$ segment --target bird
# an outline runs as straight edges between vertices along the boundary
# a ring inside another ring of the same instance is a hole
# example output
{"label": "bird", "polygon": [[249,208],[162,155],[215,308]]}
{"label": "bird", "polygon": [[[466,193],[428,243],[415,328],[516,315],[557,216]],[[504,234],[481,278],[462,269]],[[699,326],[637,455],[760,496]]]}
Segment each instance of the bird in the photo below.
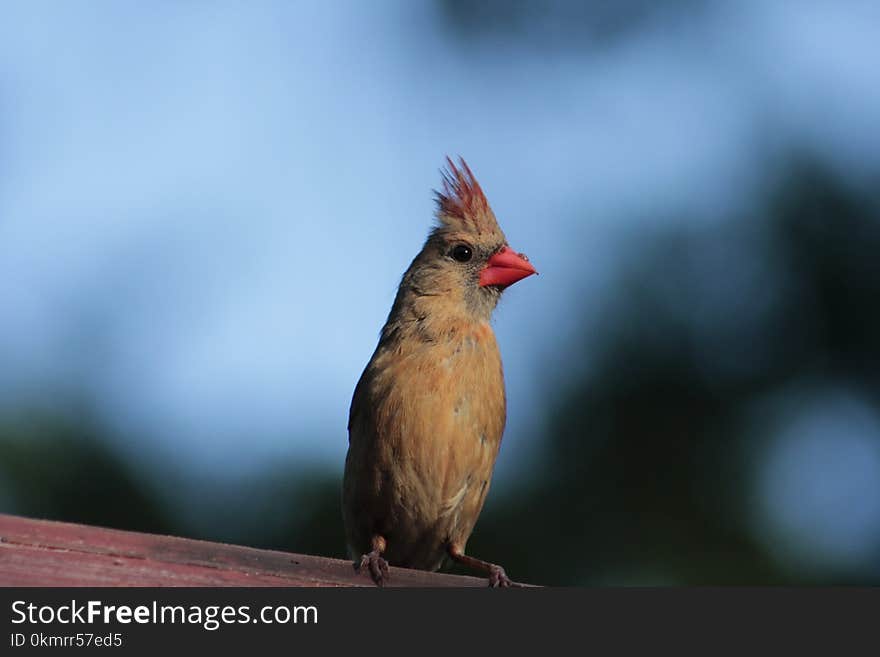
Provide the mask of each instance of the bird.
{"label": "bird", "polygon": [[447,156],[440,190],[435,190],[436,223],[403,276],[377,346],[355,387],[348,419],[349,444],[345,464],[342,497],[346,541],[356,569],[366,573],[381,587],[391,578],[391,566],[436,571],[449,560],[485,574],[491,587],[515,585],[502,566],[467,555],[466,545],[485,502],[506,423],[506,397],[501,357],[490,319],[504,290],[518,281],[538,272],[526,256],[511,249],[483,192],[467,163],[460,156],[458,166]]}

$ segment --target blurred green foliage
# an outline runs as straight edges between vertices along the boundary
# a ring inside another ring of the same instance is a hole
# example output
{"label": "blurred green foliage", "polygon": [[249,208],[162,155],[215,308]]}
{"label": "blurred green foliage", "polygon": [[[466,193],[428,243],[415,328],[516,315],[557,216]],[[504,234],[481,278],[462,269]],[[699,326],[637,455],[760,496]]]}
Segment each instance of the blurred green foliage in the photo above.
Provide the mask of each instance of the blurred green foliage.
{"label": "blurred green foliage", "polygon": [[160,533],[172,533],[177,529],[172,515],[151,492],[149,487],[109,447],[113,439],[87,418],[80,416],[63,417],[37,412],[21,413],[0,420],[0,491],[5,499],[4,510],[33,517],[55,519]]}
{"label": "blurred green foliage", "polygon": [[438,4],[452,34],[461,38],[514,41],[519,46],[534,47],[542,49],[584,49],[616,42],[630,37],[638,30],[650,24],[685,15],[693,15],[716,2],[716,0],[667,0],[663,2],[648,0],[545,0],[541,2],[525,0],[439,0]]}

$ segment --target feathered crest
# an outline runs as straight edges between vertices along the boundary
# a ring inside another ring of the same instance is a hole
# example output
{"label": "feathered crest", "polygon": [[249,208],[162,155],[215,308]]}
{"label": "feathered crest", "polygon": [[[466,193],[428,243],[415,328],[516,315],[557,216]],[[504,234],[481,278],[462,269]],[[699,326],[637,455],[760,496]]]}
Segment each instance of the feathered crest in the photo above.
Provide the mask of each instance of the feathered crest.
{"label": "feathered crest", "polygon": [[479,184],[464,159],[459,157],[460,169],[447,157],[447,168],[441,170],[443,187],[442,191],[435,190],[437,209],[437,217],[443,227],[479,233],[500,233],[500,229],[486,198]]}

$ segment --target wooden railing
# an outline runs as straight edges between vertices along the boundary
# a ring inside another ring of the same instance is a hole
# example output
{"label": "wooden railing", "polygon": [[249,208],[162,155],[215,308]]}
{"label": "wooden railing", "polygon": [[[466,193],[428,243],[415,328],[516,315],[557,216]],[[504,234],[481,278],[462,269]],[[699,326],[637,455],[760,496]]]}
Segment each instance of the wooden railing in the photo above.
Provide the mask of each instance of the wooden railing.
{"label": "wooden railing", "polygon": [[[336,587],[374,586],[366,575],[355,571],[350,561],[187,539],[27,518],[0,514],[0,586],[267,586]],[[486,587],[486,579],[394,568],[388,586],[425,587]]]}

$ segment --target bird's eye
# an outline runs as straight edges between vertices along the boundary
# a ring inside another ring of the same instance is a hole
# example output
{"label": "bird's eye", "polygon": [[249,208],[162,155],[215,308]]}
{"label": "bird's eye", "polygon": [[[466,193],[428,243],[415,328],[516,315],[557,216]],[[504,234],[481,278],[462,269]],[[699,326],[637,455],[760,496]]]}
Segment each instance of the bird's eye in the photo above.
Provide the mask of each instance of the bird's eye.
{"label": "bird's eye", "polygon": [[451,254],[454,259],[459,262],[466,262],[470,261],[473,255],[472,248],[464,244],[459,244],[452,249]]}

